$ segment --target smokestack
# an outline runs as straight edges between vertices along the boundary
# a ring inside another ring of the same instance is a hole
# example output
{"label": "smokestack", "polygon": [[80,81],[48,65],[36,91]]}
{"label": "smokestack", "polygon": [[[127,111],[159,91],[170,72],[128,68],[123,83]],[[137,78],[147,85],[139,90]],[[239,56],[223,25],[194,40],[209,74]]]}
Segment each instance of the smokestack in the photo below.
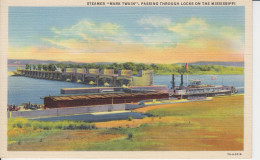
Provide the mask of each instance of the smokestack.
{"label": "smokestack", "polygon": [[176,75],[172,74],[172,89],[176,88],[175,87],[175,77],[174,76]]}
{"label": "smokestack", "polygon": [[184,88],[183,87],[183,74],[181,74],[181,78],[180,89]]}

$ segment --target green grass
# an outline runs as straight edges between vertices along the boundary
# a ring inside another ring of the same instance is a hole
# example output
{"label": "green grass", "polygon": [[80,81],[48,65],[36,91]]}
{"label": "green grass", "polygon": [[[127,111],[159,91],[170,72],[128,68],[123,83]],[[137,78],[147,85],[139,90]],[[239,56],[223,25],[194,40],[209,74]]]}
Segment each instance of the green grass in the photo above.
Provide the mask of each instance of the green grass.
{"label": "green grass", "polygon": [[[235,118],[243,116],[243,100],[244,96],[238,96],[216,97],[211,101],[176,104],[172,104],[172,107],[161,108],[148,111],[147,113],[157,116],[165,117],[166,116],[182,117],[185,121],[180,122],[180,121],[166,123],[144,124],[139,127],[133,128],[120,128],[108,129],[102,133],[105,134],[119,134],[126,135],[122,138],[116,139],[100,143],[97,143],[89,146],[86,150],[109,150],[113,151],[122,150],[130,151],[149,150],[198,150],[207,148],[209,150],[221,150],[223,147],[217,145],[217,139],[222,137],[222,145],[226,144],[227,149],[232,148],[232,143],[234,143],[235,147],[241,147],[241,142],[237,143],[236,138],[225,137],[227,131],[231,137],[240,137],[237,139],[242,139],[240,136],[243,132],[241,118],[236,121]],[[132,134],[132,138],[128,138],[128,134]],[[197,149],[193,146],[197,144]],[[200,145],[198,145],[199,141]]]}
{"label": "green grass", "polygon": [[68,121],[66,120],[54,122],[50,121],[38,121],[30,120],[23,118],[15,118],[13,119],[9,119],[8,122],[8,129],[19,128],[33,128],[34,130],[41,129],[45,130],[60,129],[96,129],[95,124],[91,123],[84,122],[80,121]]}
{"label": "green grass", "polygon": [[[161,138],[165,136],[166,135],[161,135],[162,137],[160,137],[158,130],[168,130],[168,135],[175,134],[174,130],[180,130],[177,128],[183,128],[181,127],[190,126],[189,130],[193,129],[192,124],[184,123],[176,123],[178,122],[171,124],[156,123],[158,124],[144,124],[139,127],[133,128],[120,128],[108,129],[102,132],[101,134],[122,134],[126,136],[112,140],[99,143],[96,143],[91,145],[87,148],[84,150],[99,151],[148,151],[155,150],[155,148],[159,148],[164,146],[164,142],[159,141],[157,140]],[[131,135],[131,138],[128,137]]]}
{"label": "green grass", "polygon": [[25,143],[35,142],[39,142],[43,139],[58,132],[60,130],[51,130],[45,131],[47,130],[43,130],[38,132],[33,132],[25,134],[19,134],[19,135],[15,137],[11,136],[8,136],[8,144],[18,143],[20,145],[22,143],[27,142]]}
{"label": "green grass", "polygon": [[[148,111],[147,113],[156,116],[179,116],[189,118],[226,118],[230,115],[239,115],[243,114],[243,107],[233,107],[236,106],[242,105],[244,104],[239,101],[233,100],[232,98],[236,97],[237,96],[227,97],[231,99],[232,100],[228,100],[224,105],[221,101],[221,99],[225,100],[225,97],[219,97],[221,98],[215,97],[212,101],[208,101],[208,103],[203,102],[199,102],[187,103],[191,105],[183,104],[173,104],[173,107],[171,107],[157,109]],[[175,106],[185,106],[185,108],[179,107],[174,107]]]}
{"label": "green grass", "polygon": [[96,129],[95,124],[77,121],[60,121],[56,122],[46,121],[36,121],[30,120],[23,118],[16,118],[12,119],[8,119],[8,140],[9,144],[12,143],[28,140],[33,141],[38,140],[42,138],[47,137],[61,130],[85,130]]}

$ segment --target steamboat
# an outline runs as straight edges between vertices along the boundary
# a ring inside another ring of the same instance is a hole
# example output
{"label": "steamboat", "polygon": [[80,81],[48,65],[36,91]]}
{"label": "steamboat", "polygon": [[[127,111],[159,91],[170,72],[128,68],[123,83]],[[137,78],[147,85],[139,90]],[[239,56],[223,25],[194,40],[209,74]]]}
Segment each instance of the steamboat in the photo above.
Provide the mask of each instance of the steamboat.
{"label": "steamboat", "polygon": [[234,94],[238,92],[236,88],[234,86],[216,85],[202,84],[202,81],[200,80],[187,80],[187,82],[189,82],[187,86],[184,86],[183,79],[183,73],[181,76],[181,81],[179,86],[176,86],[175,83],[175,76],[173,73],[172,78],[172,86],[170,90],[169,91],[169,95],[170,97],[174,97],[180,99],[189,99],[203,97],[209,97],[225,95],[230,95]]}

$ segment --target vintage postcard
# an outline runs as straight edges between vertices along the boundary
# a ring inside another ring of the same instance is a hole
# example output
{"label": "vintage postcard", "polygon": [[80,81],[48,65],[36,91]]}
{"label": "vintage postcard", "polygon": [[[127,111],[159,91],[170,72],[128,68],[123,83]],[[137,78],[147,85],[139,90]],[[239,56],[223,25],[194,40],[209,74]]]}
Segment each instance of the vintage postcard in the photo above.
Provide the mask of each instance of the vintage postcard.
{"label": "vintage postcard", "polygon": [[47,0],[43,1],[21,0],[1,0],[1,99],[1,143],[0,156],[4,158],[12,157],[27,158],[39,157],[52,158],[58,157],[93,158],[251,158],[251,146],[252,52],[252,5],[250,0],[229,0],[215,1],[197,0],[192,1],[170,0],[146,0],[138,1],[122,0],[100,1],[78,0]]}

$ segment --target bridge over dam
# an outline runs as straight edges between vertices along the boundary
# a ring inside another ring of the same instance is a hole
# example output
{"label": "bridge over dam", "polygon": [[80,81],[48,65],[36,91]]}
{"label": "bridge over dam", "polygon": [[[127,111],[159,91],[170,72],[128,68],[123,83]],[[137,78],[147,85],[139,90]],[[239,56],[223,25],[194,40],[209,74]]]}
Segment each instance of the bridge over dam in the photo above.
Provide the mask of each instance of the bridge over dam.
{"label": "bridge over dam", "polygon": [[153,71],[151,70],[140,70],[136,76],[133,76],[131,70],[119,70],[117,74],[116,75],[113,69],[103,69],[101,70],[97,69],[75,68],[65,68],[64,71],[43,71],[27,69],[18,69],[16,75],[14,76],[22,76],[40,79],[56,80],[61,81],[66,81],[80,83],[98,85],[96,86],[102,85],[115,86],[113,87],[120,86],[152,86],[153,84]]}

